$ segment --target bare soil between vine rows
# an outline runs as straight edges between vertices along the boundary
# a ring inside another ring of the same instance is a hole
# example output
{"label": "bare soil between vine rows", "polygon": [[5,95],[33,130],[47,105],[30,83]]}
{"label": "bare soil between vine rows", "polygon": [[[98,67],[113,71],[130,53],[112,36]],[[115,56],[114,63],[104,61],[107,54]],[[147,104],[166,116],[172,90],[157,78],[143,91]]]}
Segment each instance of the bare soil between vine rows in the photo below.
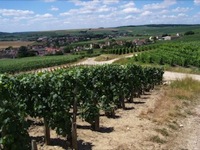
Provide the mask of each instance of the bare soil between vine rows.
{"label": "bare soil between vine rows", "polygon": [[[79,119],[77,123],[78,127],[77,131],[78,135],[78,142],[80,150],[122,150],[145,149],[143,150],[150,149],[160,149],[161,145],[150,141],[150,136],[156,134],[155,128],[157,125],[149,119],[143,118],[140,117],[141,112],[148,109],[153,109],[155,103],[159,98],[161,91],[158,89],[151,92],[147,93],[139,98],[135,98],[133,103],[126,103],[126,110],[118,109],[116,112],[116,118],[107,118],[102,114],[100,118],[100,131],[96,132],[91,130],[89,124]],[[42,124],[38,124],[30,127],[29,132],[33,139],[37,140],[37,145],[39,150],[62,150],[67,148],[64,138],[58,137],[55,131],[51,131],[51,139],[52,145],[48,146],[44,144],[43,129]]]}
{"label": "bare soil between vine rows", "polygon": [[[200,121],[200,105],[198,105],[192,110],[193,114],[181,119],[177,117],[178,128],[175,130],[170,130],[168,126],[159,123],[147,117],[142,117],[143,113],[148,111],[153,114],[154,112],[150,110],[154,110],[158,101],[161,100],[160,98],[165,91],[161,88],[155,88],[157,89],[143,95],[139,98],[135,98],[133,103],[126,103],[126,110],[118,109],[116,112],[116,118],[106,118],[102,112],[100,119],[100,131],[97,132],[90,129],[90,125],[79,118],[77,122],[78,146],[80,150],[200,150],[200,127],[199,125]],[[65,138],[57,135],[55,131],[51,130],[51,145],[48,146],[44,144],[43,125],[38,118],[35,125],[34,125],[29,128],[29,133],[31,137],[37,141],[37,146],[38,150],[62,150],[69,149],[65,140]],[[156,129],[163,129],[167,129],[170,135],[165,137],[156,131]],[[164,138],[164,144],[159,138],[152,140],[152,137],[159,137]]]}
{"label": "bare soil between vine rows", "polygon": [[[162,149],[179,150],[183,149],[192,150],[196,150],[200,149],[199,141],[200,137],[199,116],[200,110],[200,106],[197,106],[195,110],[194,109],[196,115],[192,115],[185,119],[183,121],[181,125],[176,133],[172,133],[175,131],[170,131],[172,135],[164,138],[169,142],[161,144],[159,141],[157,142],[151,140],[152,136],[156,137],[158,135],[160,136],[156,129],[161,128],[166,128],[166,126],[161,125],[151,119],[146,118],[140,116],[144,112],[154,110],[156,102],[160,100],[161,95],[165,92],[159,87],[152,91],[141,96],[141,98],[134,98],[135,103],[126,103],[127,110],[118,109],[116,112],[116,118],[106,118],[102,112],[100,119],[100,131],[96,132],[91,130],[89,124],[85,122],[78,118],[77,124],[78,128],[77,130],[78,136],[78,146],[80,150],[158,150]],[[39,123],[41,121],[36,119],[36,124],[30,127],[29,132],[30,136],[37,141],[38,150],[62,150],[67,149],[65,138],[58,136],[52,129],[51,134],[51,145],[48,146],[44,144],[43,124]],[[169,81],[171,80],[182,79],[188,76],[200,81],[200,76],[196,75],[186,74],[170,72],[165,72],[164,76],[164,80]],[[94,61],[94,58],[90,58],[78,64],[91,64],[95,65],[100,64],[109,64],[116,60],[109,60],[111,61],[98,62]]]}

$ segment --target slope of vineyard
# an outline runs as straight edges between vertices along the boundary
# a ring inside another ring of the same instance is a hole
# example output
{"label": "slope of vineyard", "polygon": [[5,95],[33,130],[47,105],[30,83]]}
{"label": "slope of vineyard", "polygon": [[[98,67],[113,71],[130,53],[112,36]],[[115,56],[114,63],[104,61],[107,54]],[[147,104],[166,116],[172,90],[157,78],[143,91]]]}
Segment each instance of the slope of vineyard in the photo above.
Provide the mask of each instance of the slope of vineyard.
{"label": "slope of vineyard", "polygon": [[[99,123],[100,111],[104,111],[106,116],[111,117],[115,117],[115,110],[118,108],[126,109],[125,100],[129,102],[133,102],[133,97],[138,96],[144,93],[144,91],[149,91],[154,88],[154,86],[162,82],[163,70],[158,68],[143,68],[139,66],[133,65],[119,66],[121,65],[105,65],[101,66],[94,66],[90,67],[84,66],[65,69],[62,69],[52,72],[21,74],[16,76],[0,75],[0,122],[1,131],[0,142],[0,146],[6,149],[27,149],[30,145],[30,141],[27,134],[27,121],[25,120],[26,116],[43,118],[45,129],[45,140],[46,144],[50,144],[50,132],[49,127],[55,129],[56,133],[67,138],[73,148],[77,150],[76,118],[77,115],[90,124],[93,130],[99,130]],[[14,131],[7,128],[13,124],[13,118],[15,121]],[[20,147],[22,141],[24,143],[24,147]],[[16,134],[16,129],[18,129],[18,134]],[[17,127],[21,125],[21,129]]]}
{"label": "slope of vineyard", "polygon": [[145,52],[140,54],[136,57],[134,57],[134,61],[139,61],[145,63],[156,63],[162,65],[167,64],[172,66],[176,66],[176,65],[180,66],[189,67],[189,66],[200,67],[200,43],[198,42],[190,42],[186,43],[168,43],[160,45],[155,49],[152,51]]}

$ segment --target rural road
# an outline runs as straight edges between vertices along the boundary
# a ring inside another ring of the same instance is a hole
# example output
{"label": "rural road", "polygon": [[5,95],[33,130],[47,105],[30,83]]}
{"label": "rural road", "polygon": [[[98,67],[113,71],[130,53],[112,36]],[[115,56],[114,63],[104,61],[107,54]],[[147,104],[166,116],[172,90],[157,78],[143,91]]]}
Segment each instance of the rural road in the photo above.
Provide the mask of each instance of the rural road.
{"label": "rural road", "polygon": [[200,121],[200,105],[199,105],[193,110],[194,114],[195,115],[191,115],[184,120],[183,120],[182,124],[183,126],[176,138],[173,140],[171,144],[166,147],[166,149],[181,150],[200,150],[200,125],[199,127]]}
{"label": "rural road", "polygon": [[[180,73],[165,71],[163,78],[164,76],[164,80],[170,81],[171,80],[182,79],[186,77],[190,77],[196,80],[199,80],[200,82],[200,75],[190,74]],[[120,58],[116,58],[108,61],[104,61],[98,62],[100,61],[95,61],[95,60],[94,56],[93,58],[89,58],[82,62],[78,63],[78,65],[97,65],[110,64],[119,59]],[[132,55],[128,55],[130,56],[125,56],[126,58],[128,57],[132,57]]]}
{"label": "rural road", "polygon": [[[166,71],[165,72],[163,76],[165,81],[169,81],[178,79],[182,79],[186,77],[190,77],[196,80],[200,81],[200,75],[190,74],[183,73],[179,73]],[[111,64],[115,61],[120,59],[121,58],[116,58],[111,60],[105,61],[95,61],[96,57],[91,57],[93,58],[88,58],[85,60],[81,62],[77,63],[74,64],[77,65],[96,65]],[[36,71],[42,71],[49,70],[57,68],[61,68],[58,66],[54,67],[47,68],[39,69]],[[134,56],[132,55],[127,55],[129,56],[123,56],[126,58]],[[62,66],[64,66],[63,64]]]}

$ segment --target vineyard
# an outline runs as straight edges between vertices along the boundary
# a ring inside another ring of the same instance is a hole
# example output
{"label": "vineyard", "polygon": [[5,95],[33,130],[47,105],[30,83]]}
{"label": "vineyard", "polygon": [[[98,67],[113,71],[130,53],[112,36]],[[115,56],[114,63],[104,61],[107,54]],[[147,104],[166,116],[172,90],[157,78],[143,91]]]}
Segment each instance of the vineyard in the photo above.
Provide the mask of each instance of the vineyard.
{"label": "vineyard", "polygon": [[0,73],[16,73],[18,72],[31,70],[35,69],[49,67],[64,64],[74,62],[78,60],[79,59],[83,58],[85,56],[79,55],[66,55],[68,56],[62,55],[64,56],[51,56],[35,57],[31,57],[16,59],[4,59],[0,60]]}
{"label": "vineyard", "polygon": [[135,52],[141,52],[145,51],[152,50],[156,49],[158,44],[153,44],[149,45],[145,45],[137,47],[135,46],[127,47],[119,48],[111,49],[107,52],[110,54],[115,54],[119,55],[132,53]]}
{"label": "vineyard", "polygon": [[134,62],[138,62],[156,64],[163,65],[167,64],[168,65],[174,66],[191,67],[189,66],[196,67],[200,67],[200,43],[198,42],[187,42],[183,43],[179,42],[179,43],[172,42],[170,43],[165,43],[161,45],[157,45],[153,51],[146,51],[142,53],[138,54],[139,55],[133,58]]}
{"label": "vineyard", "polygon": [[27,130],[30,125],[28,122],[27,117],[36,117],[43,118],[43,122],[45,127],[45,143],[50,145],[50,128],[55,130],[57,134],[66,137],[66,141],[68,141],[73,149],[78,149],[77,144],[76,117],[79,116],[91,125],[92,130],[98,131],[100,124],[99,120],[100,116],[100,111],[104,113],[107,117],[115,117],[115,110],[118,108],[126,109],[125,102],[133,103],[134,102],[133,98],[142,95],[145,91],[149,91],[162,82],[163,73],[163,69],[157,68],[145,68],[135,65],[127,65],[123,66],[119,65],[105,65],[101,66],[79,66],[71,68],[57,70],[53,72],[46,72],[23,74],[13,76],[4,74],[0,75],[0,149],[13,150],[26,150],[31,148],[31,140],[28,134]]}

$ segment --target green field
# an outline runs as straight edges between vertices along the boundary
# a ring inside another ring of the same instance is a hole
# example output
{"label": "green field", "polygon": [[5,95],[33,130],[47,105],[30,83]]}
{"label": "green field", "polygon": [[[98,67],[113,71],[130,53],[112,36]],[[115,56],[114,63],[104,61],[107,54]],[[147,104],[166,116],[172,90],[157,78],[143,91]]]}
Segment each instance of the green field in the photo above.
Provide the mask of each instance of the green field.
{"label": "green field", "polygon": [[53,66],[69,63],[74,62],[84,57],[82,56],[84,55],[64,55],[60,56],[45,56],[39,57],[41,56],[35,57],[31,57],[16,59],[4,59],[0,60],[0,73],[15,73],[23,71],[31,70],[41,68]]}
{"label": "green field", "polygon": [[[157,36],[155,35],[170,34],[174,34],[179,33],[183,34],[187,31],[189,31],[200,32],[200,25],[174,25],[172,24],[166,25],[162,24],[164,25],[149,25],[129,26],[116,27],[108,28],[93,28],[89,29],[89,28],[84,29],[62,30],[50,31],[30,32],[7,33],[0,33],[0,41],[18,40],[22,39],[27,40],[34,40],[42,36],[53,37],[70,35],[73,36],[73,35],[80,36],[95,35],[99,34],[104,35],[121,35],[126,34],[129,36],[147,36],[152,35]],[[87,31],[83,33],[80,32],[83,31]]]}
{"label": "green field", "polygon": [[200,34],[198,33],[197,33],[193,35],[183,36],[177,40],[167,41],[161,41],[156,43],[158,44],[143,46],[139,48],[133,50],[138,55],[131,58],[124,58],[115,62],[116,63],[123,64],[132,63],[145,66],[162,66],[167,70],[179,72],[191,73],[195,73],[199,74],[200,72],[200,41],[199,43]]}

